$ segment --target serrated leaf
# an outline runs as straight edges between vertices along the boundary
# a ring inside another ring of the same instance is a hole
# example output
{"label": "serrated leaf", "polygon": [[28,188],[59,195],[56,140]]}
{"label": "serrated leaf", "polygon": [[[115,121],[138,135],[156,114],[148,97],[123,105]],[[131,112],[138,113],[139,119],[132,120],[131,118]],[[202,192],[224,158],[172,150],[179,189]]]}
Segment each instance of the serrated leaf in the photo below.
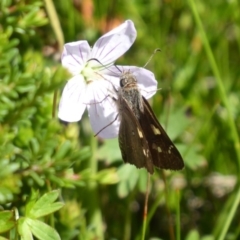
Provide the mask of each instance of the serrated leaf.
{"label": "serrated leaf", "polygon": [[39,199],[37,201],[32,207],[32,208],[29,213],[29,217],[36,218],[38,218],[47,215],[56,211],[63,207],[64,204],[60,202],[53,203],[58,197],[59,196],[59,192],[56,190],[50,192],[45,194]]}
{"label": "serrated leaf", "polygon": [[51,227],[43,222],[40,221],[36,219],[32,220],[34,219],[27,218],[26,220],[27,224],[34,236],[41,240],[61,240],[59,234]]}

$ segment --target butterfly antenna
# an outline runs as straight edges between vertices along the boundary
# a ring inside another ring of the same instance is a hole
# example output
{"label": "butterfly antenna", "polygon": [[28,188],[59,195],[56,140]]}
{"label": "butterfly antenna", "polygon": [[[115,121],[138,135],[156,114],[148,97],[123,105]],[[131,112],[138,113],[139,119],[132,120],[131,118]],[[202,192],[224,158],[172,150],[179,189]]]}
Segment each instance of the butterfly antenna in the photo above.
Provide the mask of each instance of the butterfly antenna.
{"label": "butterfly antenna", "polygon": [[112,65],[115,66],[120,73],[122,73],[121,69],[116,65]]}
{"label": "butterfly antenna", "polygon": [[158,48],[154,50],[153,54],[152,54],[147,62],[143,67],[144,69],[146,67],[153,57],[157,52],[161,52],[161,49]]}

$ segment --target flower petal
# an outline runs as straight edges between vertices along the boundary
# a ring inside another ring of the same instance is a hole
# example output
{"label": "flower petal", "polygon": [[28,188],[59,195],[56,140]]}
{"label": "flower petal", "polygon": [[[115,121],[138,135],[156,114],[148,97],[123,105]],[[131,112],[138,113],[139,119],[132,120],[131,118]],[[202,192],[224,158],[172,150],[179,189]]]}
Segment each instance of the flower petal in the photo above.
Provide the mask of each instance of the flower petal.
{"label": "flower petal", "polygon": [[65,86],[60,100],[58,116],[61,120],[68,122],[75,122],[80,120],[84,111],[86,107],[86,103],[84,102],[85,98],[86,90],[86,85],[82,76],[78,75],[69,80]]}
{"label": "flower petal", "polygon": [[90,55],[91,49],[87,41],[76,41],[78,42],[73,42],[65,44],[64,47],[62,55],[62,65],[69,70],[69,72],[73,74],[74,76],[80,73],[81,71],[84,67],[87,60]]}
{"label": "flower petal", "polygon": [[119,125],[118,113],[116,104],[113,99],[114,91],[112,87],[112,84],[105,80],[98,80],[100,81],[95,81],[88,85],[87,88],[88,98],[91,104],[87,105],[90,121],[93,131],[97,134],[98,132],[98,137],[105,138],[113,138],[118,135]]}
{"label": "flower petal", "polygon": [[137,35],[136,30],[132,21],[131,20],[127,20],[122,24],[101,37],[98,40],[95,44],[92,50],[92,54],[91,58],[96,58],[102,63],[100,64],[106,65],[110,63],[112,63],[126,52],[131,46],[135,40]]}

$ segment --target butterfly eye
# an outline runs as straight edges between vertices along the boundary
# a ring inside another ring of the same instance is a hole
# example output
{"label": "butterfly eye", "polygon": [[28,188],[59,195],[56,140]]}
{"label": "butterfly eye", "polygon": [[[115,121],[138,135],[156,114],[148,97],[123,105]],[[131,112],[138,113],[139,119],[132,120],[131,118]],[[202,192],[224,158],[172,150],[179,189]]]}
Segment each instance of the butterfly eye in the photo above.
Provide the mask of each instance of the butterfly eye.
{"label": "butterfly eye", "polygon": [[124,78],[123,77],[120,81],[120,87],[124,87],[126,84],[126,79]]}

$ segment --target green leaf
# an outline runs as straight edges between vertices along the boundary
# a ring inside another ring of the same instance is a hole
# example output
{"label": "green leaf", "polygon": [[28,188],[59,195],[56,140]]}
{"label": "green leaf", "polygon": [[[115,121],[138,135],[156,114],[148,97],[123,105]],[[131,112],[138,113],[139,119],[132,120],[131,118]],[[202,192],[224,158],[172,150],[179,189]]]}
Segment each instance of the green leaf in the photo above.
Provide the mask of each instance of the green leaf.
{"label": "green leaf", "polygon": [[55,156],[55,159],[58,160],[62,159],[68,155],[68,154],[71,150],[71,142],[69,141],[65,141],[59,148]]}
{"label": "green leaf", "polygon": [[148,171],[147,173],[146,169],[142,169],[140,170],[139,171],[139,177],[138,186],[140,191],[142,192],[146,192],[148,177]]}
{"label": "green leaf", "polygon": [[186,238],[186,240],[199,240],[200,238],[199,234],[197,230],[191,230],[188,234]]}
{"label": "green leaf", "polygon": [[118,195],[121,197],[125,197],[133,190],[136,185],[139,178],[139,172],[137,171],[141,171],[134,166],[128,165],[130,164],[126,164],[120,167],[119,166],[118,174],[120,179],[120,183],[118,185]]}
{"label": "green leaf", "polygon": [[14,227],[15,223],[14,216],[14,212],[12,211],[4,211],[0,212],[0,233],[6,232],[7,231]]}
{"label": "green leaf", "polygon": [[215,239],[214,236],[207,235],[202,237],[201,236],[201,240],[214,240]]}
{"label": "green leaf", "polygon": [[27,202],[26,209],[26,216],[28,216],[37,199],[38,197],[38,191],[36,191],[32,189],[30,197]]}
{"label": "green leaf", "polygon": [[63,207],[64,204],[60,202],[54,203],[53,202],[57,199],[59,195],[59,191],[57,190],[55,190],[45,194],[39,199],[37,201],[32,207],[29,213],[29,217],[36,218],[38,218],[47,215],[56,211]]}
{"label": "green leaf", "polygon": [[8,239],[0,236],[0,240],[8,240]]}
{"label": "green leaf", "polygon": [[35,180],[36,183],[40,186],[44,186],[45,182],[38,174],[38,173],[32,171],[32,173],[31,171],[29,175],[33,178],[31,179]]}
{"label": "green leaf", "polygon": [[18,224],[18,232],[21,237],[21,240],[32,240],[33,238],[32,233],[27,223],[27,218],[22,218],[24,217],[20,218],[19,217]]}
{"label": "green leaf", "polygon": [[204,157],[199,154],[195,145],[193,147],[189,148],[185,145],[180,144],[176,145],[180,152],[184,154],[183,156],[185,164],[189,168],[193,170],[198,169],[200,167],[206,166],[207,164],[206,159],[205,161]]}
{"label": "green leaf", "polygon": [[[185,110],[186,112],[185,108],[182,108],[175,111],[172,111],[170,115],[166,118],[168,119],[167,123],[167,127],[163,126],[165,130],[169,136],[172,141],[174,141],[177,137],[182,135],[182,134],[185,130],[189,124],[189,120],[186,117]],[[164,121],[163,120],[163,125],[164,125]],[[176,120],[177,118],[177,122]]]}
{"label": "green leaf", "polygon": [[162,238],[152,237],[154,238],[150,238],[149,240],[164,240]]}
{"label": "green leaf", "polygon": [[105,184],[116,184],[119,180],[117,173],[115,168],[110,168],[112,169],[106,169],[101,171],[97,173],[97,177],[96,175],[98,181],[100,182],[98,183]]}
{"label": "green leaf", "polygon": [[100,159],[104,159],[105,162],[109,164],[119,161],[123,161],[120,159],[122,159],[120,149],[119,151],[118,139],[116,138],[117,139],[104,140],[104,144],[99,148],[98,153],[98,158]]}
{"label": "green leaf", "polygon": [[61,240],[59,234],[51,227],[44,223],[40,221],[35,219],[35,220],[28,218],[26,220],[27,224],[34,236],[41,240]]}

